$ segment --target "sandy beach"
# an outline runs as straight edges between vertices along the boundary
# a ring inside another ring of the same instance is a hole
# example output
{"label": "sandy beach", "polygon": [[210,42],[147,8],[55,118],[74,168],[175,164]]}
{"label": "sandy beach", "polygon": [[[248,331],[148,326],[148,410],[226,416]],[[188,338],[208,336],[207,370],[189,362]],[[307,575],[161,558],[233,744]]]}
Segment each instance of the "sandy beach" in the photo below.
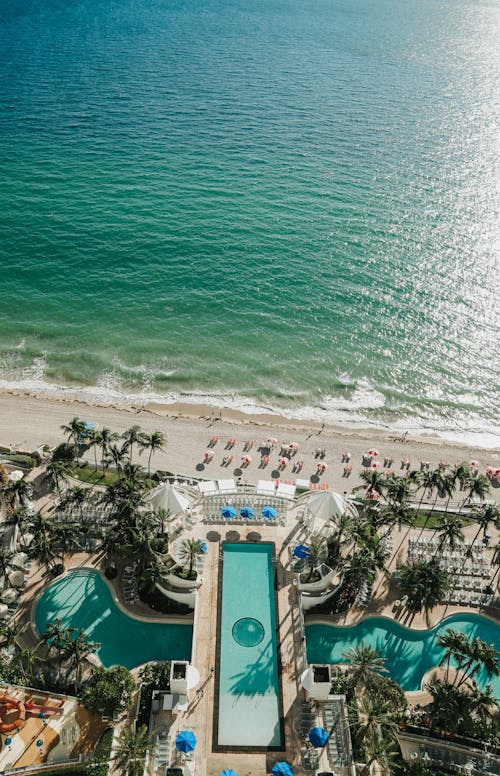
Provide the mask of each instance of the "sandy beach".
{"label": "sandy beach", "polygon": [[[410,468],[419,468],[421,461],[429,462],[431,468],[443,461],[453,464],[460,461],[476,459],[480,464],[479,471],[484,472],[487,466],[500,467],[500,452],[450,443],[436,437],[408,437],[404,440],[381,430],[331,426],[310,422],[294,421],[274,415],[249,415],[225,409],[217,410],[210,406],[185,404],[154,404],[143,406],[106,406],[12,393],[0,393],[0,445],[29,451],[43,444],[56,445],[64,438],[60,427],[75,417],[121,432],[137,423],[145,433],[160,429],[167,439],[166,449],[153,456],[152,467],[186,475],[214,479],[232,477],[235,469],[241,465],[245,442],[255,442],[249,453],[253,461],[243,471],[243,480],[250,482],[270,478],[277,469],[280,443],[298,442],[300,451],[279,475],[282,480],[309,479],[316,474],[315,451],[319,448],[325,449],[326,471],[318,480],[339,491],[349,491],[357,484],[363,454],[374,445],[379,452],[378,464],[382,469],[385,457],[394,459],[389,469],[399,472],[402,458],[410,459]],[[265,470],[259,468],[258,446],[270,436],[275,437],[278,443]],[[218,437],[212,461],[204,466],[203,461],[209,440],[214,436]],[[343,475],[344,465],[341,460],[343,451],[351,453],[352,475],[346,479]],[[304,460],[301,473],[292,473],[293,460]],[[234,457],[227,469],[220,464],[226,452]],[[225,450],[229,438],[237,440],[231,450]],[[500,488],[492,489],[492,496],[498,501]],[[147,456],[144,452],[142,462],[147,464]]]}

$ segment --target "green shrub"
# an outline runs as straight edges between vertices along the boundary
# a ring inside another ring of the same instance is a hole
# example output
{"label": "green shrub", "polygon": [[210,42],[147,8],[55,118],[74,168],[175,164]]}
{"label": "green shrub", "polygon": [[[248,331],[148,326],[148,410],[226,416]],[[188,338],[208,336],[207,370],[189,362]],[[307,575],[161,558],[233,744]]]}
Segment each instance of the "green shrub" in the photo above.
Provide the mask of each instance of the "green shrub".
{"label": "green shrub", "polygon": [[82,703],[88,710],[110,718],[115,718],[121,712],[128,707],[135,684],[131,672],[123,666],[115,666],[109,669],[103,668],[97,669],[82,692]]}

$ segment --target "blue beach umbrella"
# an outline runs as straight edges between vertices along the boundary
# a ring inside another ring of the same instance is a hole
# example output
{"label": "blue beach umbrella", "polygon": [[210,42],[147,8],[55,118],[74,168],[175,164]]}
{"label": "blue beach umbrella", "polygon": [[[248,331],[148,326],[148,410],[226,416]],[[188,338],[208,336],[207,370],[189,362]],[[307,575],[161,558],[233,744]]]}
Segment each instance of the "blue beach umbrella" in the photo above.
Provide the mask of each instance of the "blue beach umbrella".
{"label": "blue beach umbrella", "polygon": [[207,551],[207,546],[206,542],[202,541],[199,546],[202,553],[206,553]]}
{"label": "blue beach umbrella", "polygon": [[270,519],[274,519],[276,517],[277,513],[275,509],[273,507],[269,506],[265,506],[262,510],[262,515],[266,518]]}
{"label": "blue beach umbrella", "polygon": [[12,742],[12,738],[11,737],[7,737],[5,740],[5,744],[9,747]]}
{"label": "blue beach umbrella", "polygon": [[255,511],[252,507],[248,506],[245,506],[240,509],[240,513],[241,517],[246,518],[253,518],[255,513]]}
{"label": "blue beach umbrella", "polygon": [[284,761],[280,761],[273,766],[272,771],[273,776],[293,776],[293,769],[288,763]]}
{"label": "blue beach umbrella", "polygon": [[196,738],[195,734],[191,731],[180,731],[176,738],[176,748],[180,751],[186,753],[193,751],[196,745]]}
{"label": "blue beach umbrella", "polygon": [[225,770],[221,771],[220,776],[238,776],[238,774],[232,769],[223,769]]}
{"label": "blue beach umbrella", "polygon": [[323,748],[327,742],[329,737],[327,732],[324,728],[320,727],[315,727],[310,730],[308,735],[310,743],[316,748]]}
{"label": "blue beach umbrella", "polygon": [[236,515],[236,510],[234,507],[230,506],[226,506],[221,509],[221,515],[225,518],[233,519]]}
{"label": "blue beach umbrella", "polygon": [[38,739],[36,742],[36,746],[39,748],[41,748],[43,745],[43,741],[42,739]]}
{"label": "blue beach umbrella", "polygon": [[300,559],[304,559],[310,556],[310,548],[305,545],[298,545],[294,550],[293,552],[294,556]]}

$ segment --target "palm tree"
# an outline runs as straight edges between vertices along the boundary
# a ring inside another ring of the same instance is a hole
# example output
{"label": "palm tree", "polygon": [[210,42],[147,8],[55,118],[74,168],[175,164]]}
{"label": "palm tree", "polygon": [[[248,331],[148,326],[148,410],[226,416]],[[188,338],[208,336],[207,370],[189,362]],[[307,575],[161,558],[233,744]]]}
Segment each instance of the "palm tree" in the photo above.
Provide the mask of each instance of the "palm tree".
{"label": "palm tree", "polygon": [[386,495],[390,506],[405,505],[410,496],[410,484],[407,477],[395,476],[387,477],[386,482]]}
{"label": "palm tree", "polygon": [[135,725],[129,725],[123,728],[117,743],[113,757],[121,773],[127,776],[142,776],[144,770],[146,758],[151,748],[151,740],[147,727],[144,725],[137,729]]}
{"label": "palm tree", "polygon": [[387,478],[384,472],[374,468],[363,470],[360,475],[360,479],[367,485],[367,489],[366,494],[367,496],[374,491],[375,491],[382,495],[387,482]]}
{"label": "palm tree", "polygon": [[57,459],[49,462],[46,468],[46,473],[45,477],[49,482],[50,484],[55,486],[60,497],[61,494],[61,481],[64,481],[71,474],[72,470],[70,462],[62,459]]}
{"label": "palm tree", "polygon": [[447,544],[452,551],[459,545],[464,543],[464,534],[462,528],[462,518],[458,515],[452,515],[454,514],[446,516],[438,530],[439,536],[439,540],[435,551],[433,557],[436,558],[437,554],[442,551]]}
{"label": "palm tree", "polygon": [[143,439],[143,435],[141,429],[139,425],[134,425],[128,429],[122,434],[122,438],[125,442],[124,448],[129,450],[129,460],[132,464],[133,448],[134,444],[141,444]]}
{"label": "palm tree", "polygon": [[69,552],[78,550],[80,546],[79,540],[82,535],[82,528],[80,524],[64,522],[53,526],[51,532],[51,538],[55,547],[59,549],[61,554],[60,557],[62,563],[64,564],[64,557]]}
{"label": "palm tree", "polygon": [[397,573],[399,585],[403,593],[408,596],[407,605],[408,609],[413,612],[424,610],[427,624],[429,625],[429,613],[435,606],[443,600],[450,585],[449,575],[441,569],[435,560],[424,561],[403,565]]}
{"label": "palm tree", "polygon": [[373,773],[379,774],[379,776],[390,776],[394,773],[393,769],[399,759],[396,744],[392,741],[386,741],[379,737],[369,738],[363,742],[364,753],[367,761],[363,768],[360,772],[361,776],[369,776]]}
{"label": "palm tree", "polygon": [[305,559],[305,563],[309,570],[308,577],[304,580],[308,583],[311,579],[315,571],[322,561],[325,559],[326,551],[324,540],[320,539],[314,539],[308,544],[309,552],[308,557]]}
{"label": "palm tree", "polygon": [[12,661],[16,668],[20,673],[25,684],[33,684],[33,680],[39,678],[40,672],[40,664],[44,661],[38,654],[38,645],[32,648],[24,647],[18,650],[13,657]]}
{"label": "palm tree", "polygon": [[483,535],[485,535],[491,522],[497,530],[500,528],[500,510],[496,504],[485,504],[481,508],[470,515],[477,523],[479,527],[476,534],[471,544],[475,544],[481,531],[483,531]]}
{"label": "palm tree", "polygon": [[112,443],[116,442],[119,438],[118,434],[105,427],[103,427],[98,433],[98,443],[101,448],[101,465],[104,469],[104,461],[108,454],[109,448]]}
{"label": "palm tree", "polygon": [[2,648],[8,649],[13,646],[19,650],[21,647],[21,637],[28,628],[28,623],[20,624],[18,623],[12,624],[7,623],[0,625],[0,635],[3,637]]}
{"label": "palm tree", "polygon": [[75,416],[67,425],[62,425],[61,428],[66,435],[68,440],[68,442],[72,443],[75,447],[78,446],[81,436],[85,433],[86,427],[86,423]]}
{"label": "palm tree", "polygon": [[29,513],[26,507],[21,506],[11,512],[6,516],[5,523],[7,525],[17,527],[21,543],[24,545],[23,537],[29,521]]}
{"label": "palm tree", "polygon": [[138,586],[140,590],[144,590],[148,593],[153,593],[157,584],[161,584],[168,573],[168,568],[159,562],[152,562],[148,565],[141,568],[138,574]]}
{"label": "palm tree", "polygon": [[127,450],[126,450],[125,446],[119,447],[113,444],[109,444],[107,448],[106,457],[104,460],[104,464],[105,468],[109,467],[113,463],[116,469],[119,473],[122,470],[126,455]]}
{"label": "palm tree", "polygon": [[66,648],[76,629],[65,626],[60,618],[56,618],[53,622],[49,623],[42,637],[42,643],[46,644],[48,648],[48,654],[50,655],[51,650],[54,649],[56,653],[62,651]]}
{"label": "palm tree", "polygon": [[[422,478],[422,486],[428,489],[431,494],[434,490],[436,493],[432,506],[425,519],[418,537],[420,539],[426,527],[432,513],[434,512],[437,501],[440,496],[445,496],[448,492],[449,483],[441,469],[438,468],[433,470],[425,472]],[[422,502],[422,497],[420,502],[419,509]]]}
{"label": "palm tree", "polygon": [[10,481],[4,489],[4,497],[11,511],[15,509],[16,505],[25,506],[33,494],[32,486],[24,479],[14,481]]}
{"label": "palm tree", "polygon": [[75,694],[77,694],[85,659],[99,648],[100,644],[87,641],[84,631],[80,630],[76,635],[67,642],[65,657],[68,664],[68,675],[74,670],[74,688]]}
{"label": "palm tree", "polygon": [[376,650],[362,642],[358,647],[350,647],[348,651],[342,653],[342,657],[349,663],[353,678],[353,684],[355,688],[360,684],[365,685],[368,679],[375,674],[380,674],[387,673],[385,666],[385,658],[382,657],[380,651]]}
{"label": "palm tree", "polygon": [[89,495],[89,490],[80,486],[74,486],[67,491],[59,504],[59,508],[65,510],[68,506],[71,508],[76,507],[79,509],[81,521],[83,519],[83,506],[87,502]]}
{"label": "palm tree", "polygon": [[467,494],[462,503],[461,508],[474,497],[478,498],[480,501],[484,501],[490,487],[490,482],[486,476],[478,473],[479,474],[470,474],[470,475],[465,484]]}
{"label": "palm tree", "polygon": [[179,549],[179,558],[182,564],[188,564],[188,574],[190,578],[194,570],[193,569],[198,557],[204,552],[201,540],[197,539],[188,539],[183,541]]}
{"label": "palm tree", "polygon": [[470,691],[471,701],[471,709],[475,715],[481,719],[487,719],[493,717],[498,703],[498,699],[494,697],[491,684],[488,684],[484,690],[476,688]]}
{"label": "palm tree", "polygon": [[356,726],[360,740],[361,739],[382,737],[384,740],[397,738],[398,726],[395,716],[393,703],[379,694],[373,697],[365,694],[357,699],[359,720]]}
{"label": "palm tree", "polygon": [[144,434],[141,441],[139,443],[142,449],[149,449],[148,464],[148,478],[150,474],[150,466],[152,454],[156,451],[164,449],[166,441],[164,435],[161,431],[157,430],[148,435],[149,434]]}
{"label": "palm tree", "polygon": [[450,662],[453,658],[457,663],[459,667],[466,647],[467,637],[463,633],[450,628],[439,636],[437,640],[438,646],[446,650],[440,662],[440,666],[446,662],[446,667],[445,682],[448,683]]}

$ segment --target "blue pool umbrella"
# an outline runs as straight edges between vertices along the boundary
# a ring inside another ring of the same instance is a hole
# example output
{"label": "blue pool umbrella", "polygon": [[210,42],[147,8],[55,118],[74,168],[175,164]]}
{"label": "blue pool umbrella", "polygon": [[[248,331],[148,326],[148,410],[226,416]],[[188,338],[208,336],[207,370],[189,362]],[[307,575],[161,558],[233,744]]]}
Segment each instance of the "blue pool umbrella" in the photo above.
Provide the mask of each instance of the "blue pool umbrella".
{"label": "blue pool umbrella", "polygon": [[272,771],[273,776],[293,776],[293,769],[288,763],[284,761],[280,761],[273,766]]}
{"label": "blue pool umbrella", "polygon": [[176,740],[176,748],[180,751],[186,753],[193,751],[196,745],[196,738],[195,734],[191,731],[182,731],[177,734]]}
{"label": "blue pool umbrella", "polygon": [[305,545],[299,545],[294,549],[293,553],[295,557],[302,559],[306,558],[310,556],[310,548]]}
{"label": "blue pool umbrella", "polygon": [[36,746],[39,748],[43,746],[43,741],[42,739],[38,739],[36,742]]}
{"label": "blue pool umbrella", "polygon": [[199,546],[202,553],[206,553],[207,551],[207,546],[206,542],[202,541]]}
{"label": "blue pool umbrella", "polygon": [[320,727],[313,727],[309,732],[308,736],[309,740],[313,747],[318,748],[323,748],[327,742],[329,737],[327,732],[324,728]]}
{"label": "blue pool umbrella", "polygon": [[262,515],[267,518],[272,519],[276,517],[277,513],[275,509],[273,507],[269,506],[265,506],[262,510]]}
{"label": "blue pool umbrella", "polygon": [[236,515],[236,510],[234,507],[230,506],[226,506],[221,509],[221,515],[225,518],[233,519]]}
{"label": "blue pool umbrella", "polygon": [[254,517],[255,511],[252,507],[248,506],[245,506],[240,509],[240,513],[241,517],[246,518],[250,518]]}
{"label": "blue pool umbrella", "polygon": [[225,770],[221,771],[220,776],[238,776],[238,774],[232,769],[223,769]]}

